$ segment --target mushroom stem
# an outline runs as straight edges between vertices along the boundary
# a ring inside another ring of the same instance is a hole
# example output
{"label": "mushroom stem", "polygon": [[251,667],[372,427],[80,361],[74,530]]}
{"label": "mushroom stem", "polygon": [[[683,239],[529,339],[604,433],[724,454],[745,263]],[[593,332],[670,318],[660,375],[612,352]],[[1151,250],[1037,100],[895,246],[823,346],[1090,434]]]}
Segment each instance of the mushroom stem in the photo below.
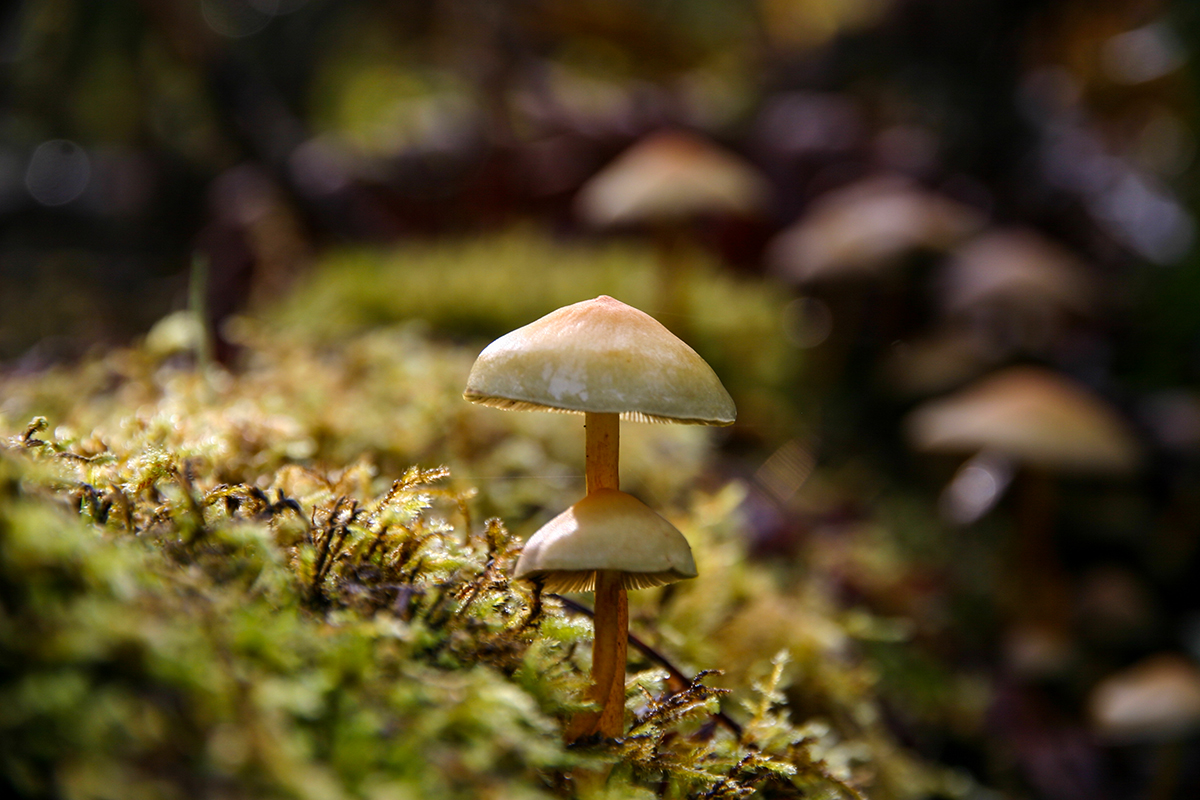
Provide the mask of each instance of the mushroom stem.
{"label": "mushroom stem", "polygon": [[665,325],[678,336],[686,321],[686,280],[692,255],[687,249],[685,241],[686,233],[678,224],[666,223],[658,226],[654,236],[657,259],[658,276],[656,317],[666,317]]}
{"label": "mushroom stem", "polygon": [[588,495],[600,489],[619,489],[619,416],[615,413],[585,413],[586,448],[585,457],[586,488]]}
{"label": "mushroom stem", "polygon": [[[625,669],[628,638],[628,616],[627,595],[622,574],[614,570],[598,570],[596,574],[592,676],[593,683],[588,696],[600,708],[577,714],[568,728],[567,737],[572,741],[598,734],[607,738],[617,738],[624,733]],[[619,416],[614,413],[586,413],[585,418],[586,440],[586,481],[588,494],[603,489],[619,489]]]}
{"label": "mushroom stem", "polygon": [[627,596],[621,572],[613,570],[599,570],[596,577],[592,676],[593,684],[586,696],[600,708],[578,713],[571,722],[567,732],[567,740],[574,741],[598,734],[606,738],[619,738],[624,732],[625,688],[625,668],[628,638],[628,615]]}
{"label": "mushroom stem", "polygon": [[1067,581],[1054,541],[1057,499],[1053,479],[1043,470],[1028,465],[1018,476],[1018,529],[1016,537],[1016,567],[1019,572],[1011,583],[1020,593],[1017,601],[1018,607],[1027,609],[1025,616],[1032,615],[1061,629],[1066,626],[1068,613]]}

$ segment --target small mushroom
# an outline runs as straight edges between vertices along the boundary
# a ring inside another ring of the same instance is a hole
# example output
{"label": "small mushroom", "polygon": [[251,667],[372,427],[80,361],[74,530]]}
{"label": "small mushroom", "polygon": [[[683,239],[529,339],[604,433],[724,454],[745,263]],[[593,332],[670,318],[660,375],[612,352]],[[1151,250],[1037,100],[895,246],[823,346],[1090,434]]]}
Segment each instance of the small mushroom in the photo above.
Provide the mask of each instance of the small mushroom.
{"label": "small mushroom", "polygon": [[1064,247],[1029,229],[1012,228],[991,231],[972,239],[955,252],[940,278],[940,300],[944,313],[953,320],[968,322],[1002,344],[1044,349],[1067,320],[1087,316],[1096,304],[1096,288],[1083,263]]}
{"label": "small mushroom", "polygon": [[764,208],[769,194],[766,182],[750,164],[696,134],[670,130],[657,132],[636,143],[588,181],[576,197],[576,212],[583,221],[597,228],[638,227],[651,231],[657,252],[660,282],[657,314],[680,315],[684,310],[681,285],[689,268],[689,257],[683,245],[691,222],[703,217],[724,216],[753,216]]}
{"label": "small mushroom", "polygon": [[542,527],[528,541],[515,569],[514,578],[540,581],[545,588],[555,591],[594,591],[596,596],[594,621],[593,686],[591,698],[600,708],[577,715],[567,730],[567,738],[573,741],[598,733],[612,738],[624,732],[624,665],[626,661],[628,615],[626,590],[659,586],[698,575],[687,540],[673,525],[635,498],[615,489],[604,488],[593,491]]}
{"label": "small mushroom", "polygon": [[668,522],[619,489],[619,419],[713,425],[732,425],[736,412],[732,400],[707,362],[652,317],[610,297],[603,296],[559,309],[494,341],[480,354],[469,375],[464,398],[498,408],[582,413],[585,418],[585,456],[587,497],[546,525],[530,539],[516,569],[516,577],[536,580],[558,590],[594,590],[596,594],[591,698],[600,708],[579,714],[566,733],[572,741],[595,735],[619,737],[624,729],[624,665],[628,626],[626,589],[659,585],[697,574],[685,539]]}
{"label": "small mushroom", "polygon": [[1094,688],[1089,699],[1089,710],[1094,729],[1104,739],[1115,743],[1158,742],[1180,738],[1200,729],[1200,666],[1180,655],[1164,653],[1152,656],[1106,678]]}
{"label": "small mushroom", "polygon": [[594,591],[598,573],[607,570],[619,573],[622,585],[627,589],[649,588],[696,576],[695,563],[686,539],[673,525],[633,496],[615,489],[598,489],[543,526],[528,541],[516,567],[515,577],[543,581],[544,587],[553,591]]}
{"label": "small mushroom", "polygon": [[943,250],[983,227],[984,219],[981,213],[952,199],[921,188],[910,180],[898,175],[882,175],[862,180],[819,197],[800,220],[777,236],[768,248],[767,259],[772,271],[784,279],[797,284],[850,281],[876,278],[898,264],[903,257],[915,250]]}
{"label": "small mushroom", "polygon": [[998,501],[1010,477],[1019,482],[1017,544],[1019,553],[1011,584],[1026,591],[1023,606],[1038,614],[1052,614],[1063,606],[1055,555],[1050,545],[1054,503],[1051,474],[1066,474],[1120,477],[1134,472],[1141,462],[1141,448],[1120,415],[1100,399],[1062,375],[1041,367],[1019,366],[1004,369],[946,397],[928,401],[910,414],[906,421],[908,439],[916,450],[934,453],[959,453],[974,456],[961,467],[943,495],[943,508],[952,522],[968,524],[983,516]]}

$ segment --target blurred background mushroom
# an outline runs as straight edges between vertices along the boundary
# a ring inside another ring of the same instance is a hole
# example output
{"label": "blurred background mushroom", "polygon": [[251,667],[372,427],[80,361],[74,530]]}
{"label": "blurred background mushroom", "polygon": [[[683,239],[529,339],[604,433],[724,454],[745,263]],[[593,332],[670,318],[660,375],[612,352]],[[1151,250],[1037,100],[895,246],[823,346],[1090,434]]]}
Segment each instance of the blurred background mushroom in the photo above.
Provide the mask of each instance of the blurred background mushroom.
{"label": "blurred background mushroom", "polygon": [[1176,654],[1156,654],[1109,676],[1094,687],[1089,698],[1089,708],[1092,722],[1097,733],[1105,741],[1120,744],[1142,741],[1162,741],[1186,738],[1200,726],[1200,669],[1190,660]]}
{"label": "blurred background mushroom", "polygon": [[799,220],[772,241],[767,257],[774,271],[789,282],[801,285],[881,279],[888,270],[900,267],[904,258],[916,251],[944,251],[983,226],[985,217],[977,210],[944,196],[928,191],[901,175],[877,175],[823,194],[816,199]]}
{"label": "blurred background mushroom", "polygon": [[768,185],[748,162],[697,135],[680,131],[661,131],[644,138],[624,152],[584,184],[576,198],[576,210],[585,223],[598,228],[642,227],[653,237],[659,264],[658,295],[653,313],[680,334],[685,325],[689,306],[686,296],[696,226],[722,218],[749,218],[762,212],[768,201]]}
{"label": "blurred background mushroom", "polygon": [[1015,523],[1008,568],[1000,581],[998,600],[1019,626],[1011,641],[1019,651],[1035,645],[1038,655],[1016,655],[1018,663],[1058,663],[1058,655],[1047,656],[1046,642],[1053,651],[1072,612],[1058,535],[1060,506],[1055,496],[1054,477],[1067,475],[1127,478],[1141,466],[1142,448],[1117,411],[1066,377],[1040,367],[1016,366],[994,373],[948,396],[931,400],[911,412],[905,427],[913,448],[926,453],[969,454],[970,458],[959,467],[941,495],[938,508],[949,523],[964,526],[974,523],[996,506],[1014,478],[1017,484]]}
{"label": "blurred background mushroom", "polygon": [[[829,329],[815,355],[815,370],[831,383],[862,379],[872,367],[855,370],[854,359],[873,360],[872,351],[898,339],[910,337],[927,314],[924,287],[932,255],[943,252],[984,226],[986,215],[974,208],[923,187],[903,174],[883,172],[819,194],[804,210],[799,219],[774,237],[767,245],[764,257],[769,273],[805,292],[803,300],[828,308]],[[904,364],[898,384],[938,383],[937,377],[907,378],[910,365]],[[922,367],[938,367],[927,361]]]}
{"label": "blurred background mushroom", "polygon": [[1099,292],[1080,261],[1067,250],[1031,230],[994,229],[958,247],[938,278],[941,311],[948,319],[972,330],[976,336],[1007,352],[1046,354],[1061,338],[1063,331],[1072,323],[1096,312]]}
{"label": "blurred background mushroom", "polygon": [[1178,797],[1194,781],[1197,768],[1195,734],[1200,727],[1200,668],[1191,660],[1176,653],[1157,653],[1108,676],[1093,687],[1088,698],[1088,710],[1093,730],[1103,743],[1111,748],[1132,751],[1130,770],[1149,786],[1152,797]]}

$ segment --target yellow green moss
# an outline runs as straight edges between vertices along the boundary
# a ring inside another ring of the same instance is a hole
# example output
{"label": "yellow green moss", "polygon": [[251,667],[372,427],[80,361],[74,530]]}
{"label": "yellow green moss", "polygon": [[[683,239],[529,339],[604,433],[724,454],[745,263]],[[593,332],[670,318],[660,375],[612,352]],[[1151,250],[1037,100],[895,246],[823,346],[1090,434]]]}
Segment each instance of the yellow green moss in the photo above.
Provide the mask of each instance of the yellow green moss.
{"label": "yellow green moss", "polygon": [[954,785],[945,774],[904,752],[881,724],[873,677],[852,632],[815,582],[783,583],[746,561],[737,484],[694,492],[707,455],[704,431],[676,426],[630,426],[628,482],[654,499],[690,538],[702,571],[700,579],[632,595],[633,630],[650,649],[631,649],[627,736],[618,742],[568,749],[561,741],[561,724],[578,707],[590,656],[590,624],[563,601],[508,579],[526,533],[581,492],[579,420],[472,408],[459,397],[473,351],[435,342],[412,328],[377,328],[321,346],[244,321],[237,332],[250,357],[237,375],[133,347],[34,375],[7,375],[0,428],[0,776],[24,796],[99,798],[118,784],[129,797],[683,797],[925,797]]}

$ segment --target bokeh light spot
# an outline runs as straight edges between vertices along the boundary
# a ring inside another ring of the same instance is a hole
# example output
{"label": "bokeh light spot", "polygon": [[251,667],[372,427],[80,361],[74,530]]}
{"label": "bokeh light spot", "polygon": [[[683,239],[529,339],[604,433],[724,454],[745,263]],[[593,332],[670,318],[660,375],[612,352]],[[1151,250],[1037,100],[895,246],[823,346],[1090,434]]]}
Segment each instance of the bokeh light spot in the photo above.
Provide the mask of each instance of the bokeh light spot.
{"label": "bokeh light spot", "polygon": [[784,333],[788,341],[798,348],[806,349],[816,347],[825,341],[832,331],[833,325],[832,314],[827,304],[818,299],[802,297],[790,302],[783,311],[783,325]]}
{"label": "bokeh light spot", "polygon": [[68,140],[58,139],[44,142],[36,148],[29,162],[25,176],[26,187],[32,197],[39,203],[46,206],[61,206],[79,197],[87,187],[91,174],[90,159],[80,146]]}

